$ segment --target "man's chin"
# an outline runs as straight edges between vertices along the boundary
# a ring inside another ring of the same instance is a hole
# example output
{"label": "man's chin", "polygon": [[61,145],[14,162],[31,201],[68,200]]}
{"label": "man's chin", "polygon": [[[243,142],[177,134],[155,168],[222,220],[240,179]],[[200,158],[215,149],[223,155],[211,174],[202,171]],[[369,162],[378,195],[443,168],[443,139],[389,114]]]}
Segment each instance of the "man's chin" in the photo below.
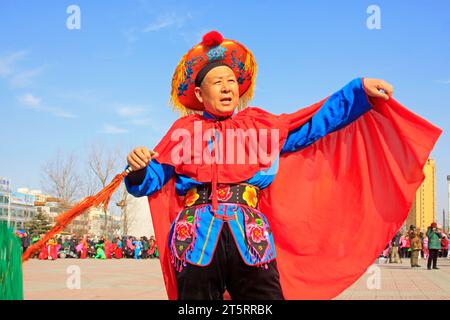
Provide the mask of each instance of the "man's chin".
{"label": "man's chin", "polygon": [[214,111],[213,114],[216,116],[222,117],[226,117],[231,116],[234,112],[236,108],[237,107],[224,107]]}

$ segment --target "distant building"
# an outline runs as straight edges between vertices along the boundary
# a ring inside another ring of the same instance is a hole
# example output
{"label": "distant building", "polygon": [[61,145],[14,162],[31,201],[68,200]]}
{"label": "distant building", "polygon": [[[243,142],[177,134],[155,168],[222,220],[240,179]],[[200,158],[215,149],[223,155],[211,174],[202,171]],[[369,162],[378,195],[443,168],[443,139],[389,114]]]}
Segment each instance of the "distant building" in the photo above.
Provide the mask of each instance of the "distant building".
{"label": "distant building", "polygon": [[[137,237],[154,235],[154,231],[151,219],[151,216],[147,197],[143,197],[137,198],[130,195],[127,202],[128,228],[128,235],[136,236]],[[122,229],[123,231],[123,224]]]}
{"label": "distant building", "polygon": [[21,189],[17,191],[12,191],[11,186],[11,180],[7,178],[0,178],[0,221],[9,221],[11,226],[15,229],[23,229],[25,223],[33,218],[36,212],[36,208],[34,206],[35,196]]}
{"label": "distant building", "polygon": [[[12,191],[11,182],[9,178],[0,177],[0,221],[10,221],[10,225],[16,229],[23,229],[26,222],[31,220],[38,213],[43,213],[47,215],[52,223],[55,224],[55,218],[62,213],[72,208],[59,199],[50,195],[44,194],[39,190],[30,190],[27,188],[20,188],[16,191]],[[122,235],[121,228],[121,221],[120,217],[113,215],[110,211],[106,211],[108,221],[106,232],[104,226],[105,218],[105,214],[102,208],[91,208],[87,213],[83,213],[71,222],[64,231],[81,236],[87,234],[94,236],[106,236],[108,237]]]}
{"label": "distant building", "polygon": [[[64,204],[59,198],[53,197],[49,195],[45,195],[40,193],[36,193],[36,197],[35,206],[37,212],[46,214],[50,219],[53,224],[55,223],[55,218],[62,213],[70,209],[72,206]],[[64,231],[75,234],[80,235],[86,234],[88,232],[87,219],[86,215],[82,214],[82,215],[73,220],[65,229]]]}
{"label": "distant building", "polygon": [[103,236],[107,237],[114,236],[121,236],[121,228],[120,217],[113,215],[110,211],[106,210],[107,222],[107,228],[105,231],[105,213],[102,207],[98,207],[94,208],[91,208],[86,216],[87,220],[88,230],[87,234],[94,236]]}
{"label": "distant building", "polygon": [[425,231],[430,224],[436,220],[436,182],[435,161],[432,159],[428,159],[423,170],[425,175],[425,179],[417,191],[412,208],[405,223],[404,227],[408,229],[410,225],[415,225],[419,229]]}
{"label": "distant building", "polygon": [[[66,227],[64,231],[81,236],[85,235],[98,236],[104,236],[108,237],[120,234],[120,218],[113,216],[108,210],[106,213],[108,221],[107,230],[105,233],[105,213],[101,207],[95,207],[97,208],[92,208],[78,216]],[[60,199],[51,197],[46,197],[44,202],[36,202],[35,205],[38,212],[42,212],[48,215],[54,224],[56,216],[72,208],[72,206],[64,205]]]}
{"label": "distant building", "polygon": [[447,175],[448,187],[448,201],[447,216],[447,220],[446,229],[448,229],[444,231],[449,232],[450,232],[450,175]]}
{"label": "distant building", "polygon": [[0,221],[8,221],[8,217],[10,216],[11,210],[9,203],[10,203],[11,193],[11,180],[8,178],[0,177]]}

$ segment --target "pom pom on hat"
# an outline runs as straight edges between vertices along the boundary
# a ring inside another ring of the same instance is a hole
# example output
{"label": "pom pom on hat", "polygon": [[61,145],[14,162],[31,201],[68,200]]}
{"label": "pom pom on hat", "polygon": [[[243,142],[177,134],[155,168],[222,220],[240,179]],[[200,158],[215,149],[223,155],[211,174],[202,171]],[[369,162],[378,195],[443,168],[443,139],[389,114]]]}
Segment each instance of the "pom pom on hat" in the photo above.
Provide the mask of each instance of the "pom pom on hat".
{"label": "pom pom on hat", "polygon": [[216,46],[222,43],[223,39],[223,37],[219,32],[215,31],[211,31],[207,33],[202,37],[202,44],[207,47],[211,47]]}

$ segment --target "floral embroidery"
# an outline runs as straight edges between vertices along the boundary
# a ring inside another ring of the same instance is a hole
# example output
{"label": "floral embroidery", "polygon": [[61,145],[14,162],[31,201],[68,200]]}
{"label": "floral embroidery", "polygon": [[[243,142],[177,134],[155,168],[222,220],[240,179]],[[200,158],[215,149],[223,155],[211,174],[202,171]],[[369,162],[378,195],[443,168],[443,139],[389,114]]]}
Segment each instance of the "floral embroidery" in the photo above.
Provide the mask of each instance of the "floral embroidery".
{"label": "floral embroidery", "polygon": [[[233,191],[232,193],[230,185],[221,185],[219,184],[217,188],[217,199],[220,201],[228,201],[233,195]],[[210,195],[209,199],[211,199],[212,195]]]}
{"label": "floral embroidery", "polygon": [[189,89],[188,88],[190,84],[194,83],[194,79],[192,79],[193,71],[193,67],[199,62],[203,61],[203,57],[199,56],[197,57],[193,57],[190,61],[186,61],[185,64],[186,71],[185,74],[185,78],[183,82],[181,82],[177,89],[178,91],[178,96],[185,95],[184,92]]}
{"label": "floral embroidery", "polygon": [[258,200],[258,198],[257,193],[255,188],[251,186],[246,186],[245,189],[245,191],[243,195],[243,198],[250,207],[256,208]]}
{"label": "floral embroidery", "polygon": [[[265,235],[264,228],[255,223],[250,223],[246,225],[246,233],[251,237],[252,241],[259,244],[261,241],[265,241],[267,240]],[[258,250],[262,250],[262,245],[257,248],[261,248],[261,249]]]}
{"label": "floral embroidery", "polygon": [[188,85],[190,84],[186,83],[181,83],[178,88],[178,96],[183,95],[184,95],[184,92],[188,89]]}
{"label": "floral embroidery", "polygon": [[238,59],[235,55],[237,50],[233,50],[231,55],[232,61],[231,66],[234,70],[238,72],[238,75],[237,80],[239,84],[243,84],[245,80],[251,80],[251,78],[250,74],[246,74],[245,64],[241,61],[243,58],[241,55]]}
{"label": "floral embroidery", "polygon": [[178,221],[175,228],[176,228],[175,233],[176,231],[177,240],[183,241],[192,236],[192,228],[193,230],[192,222],[190,222],[186,219],[187,220]]}
{"label": "floral embroidery", "polygon": [[200,219],[197,214],[197,210],[185,209],[180,212],[175,221],[173,227],[173,232],[172,237],[170,241],[171,259],[177,270],[181,270],[186,263],[186,254],[193,250],[194,243],[197,237],[197,228],[199,227]]}
{"label": "floral embroidery", "polygon": [[219,186],[217,192],[218,200],[222,201],[226,201],[230,199],[233,194],[233,192],[231,192],[231,187],[228,185],[224,185],[226,186]]}
{"label": "floral embroidery", "polygon": [[221,60],[225,59],[225,53],[227,50],[226,48],[219,45],[219,46],[214,47],[208,51],[207,55],[209,62],[212,62],[217,60]]}
{"label": "floral embroidery", "polygon": [[[171,261],[177,271],[181,271],[189,263],[203,263],[198,258],[201,249],[201,258],[204,252],[213,255],[215,248],[210,247],[205,247],[208,242],[209,232],[212,229],[206,229],[207,224],[211,228],[210,222],[201,226],[202,214],[209,215],[213,214],[210,210],[210,206],[199,206],[200,199],[206,201],[207,197],[202,188],[197,187],[196,192],[192,191],[189,195],[195,198],[195,193],[201,197],[195,203],[193,207],[183,209],[178,215],[172,225],[169,243]],[[271,261],[275,256],[275,248],[273,245],[273,239],[269,224],[262,213],[248,205],[232,204],[224,204],[223,206],[234,211],[237,226],[241,241],[239,249],[247,264],[255,266],[267,268],[267,263]],[[218,184],[218,194],[225,199],[232,193],[231,197],[227,202],[234,203],[238,197],[244,202],[249,200],[243,200],[243,194],[247,191],[247,195],[258,194],[258,188],[250,186],[246,189],[246,185],[242,185],[238,188],[231,184],[229,191],[227,184]],[[204,235],[208,233],[206,239],[204,236],[198,237],[199,233]],[[215,237],[213,229],[211,236]],[[205,191],[210,190],[209,186]]]}
{"label": "floral embroidery", "polygon": [[244,214],[244,220],[245,230],[247,241],[247,245],[248,251],[253,261],[258,265],[266,265],[265,261],[266,261],[272,257],[273,252],[270,240],[271,231],[267,223],[264,219],[262,214],[258,211],[247,207],[248,208],[243,208]]}
{"label": "floral embroidery", "polygon": [[197,188],[193,188],[189,190],[188,190],[185,197],[185,205],[188,206],[192,206],[199,198],[200,197],[198,193],[197,192]]}

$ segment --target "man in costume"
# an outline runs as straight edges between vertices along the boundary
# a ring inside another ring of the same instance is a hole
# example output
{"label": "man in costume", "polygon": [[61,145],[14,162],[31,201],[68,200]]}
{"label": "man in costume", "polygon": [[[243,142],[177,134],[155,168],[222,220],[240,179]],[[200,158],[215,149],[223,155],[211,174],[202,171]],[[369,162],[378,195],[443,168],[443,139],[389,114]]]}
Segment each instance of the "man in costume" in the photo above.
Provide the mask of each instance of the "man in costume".
{"label": "man in costume", "polygon": [[[135,148],[128,156],[128,164],[133,171],[125,179],[127,190],[136,197],[148,196],[164,278],[169,299],[222,299],[225,290],[235,299],[329,299],[337,295],[358,279],[375,260],[406,218],[416,191],[424,177],[422,168],[441,131],[391,99],[392,87],[383,80],[357,78],[330,96],[309,107],[290,114],[273,115],[259,108],[247,107],[247,102],[251,99],[256,75],[256,65],[252,53],[237,41],[225,39],[217,32],[209,32],[202,41],[185,54],[175,70],[172,83],[172,103],[184,116],[176,121],[152,152],[144,147]],[[327,225],[327,233],[320,232]]]}

